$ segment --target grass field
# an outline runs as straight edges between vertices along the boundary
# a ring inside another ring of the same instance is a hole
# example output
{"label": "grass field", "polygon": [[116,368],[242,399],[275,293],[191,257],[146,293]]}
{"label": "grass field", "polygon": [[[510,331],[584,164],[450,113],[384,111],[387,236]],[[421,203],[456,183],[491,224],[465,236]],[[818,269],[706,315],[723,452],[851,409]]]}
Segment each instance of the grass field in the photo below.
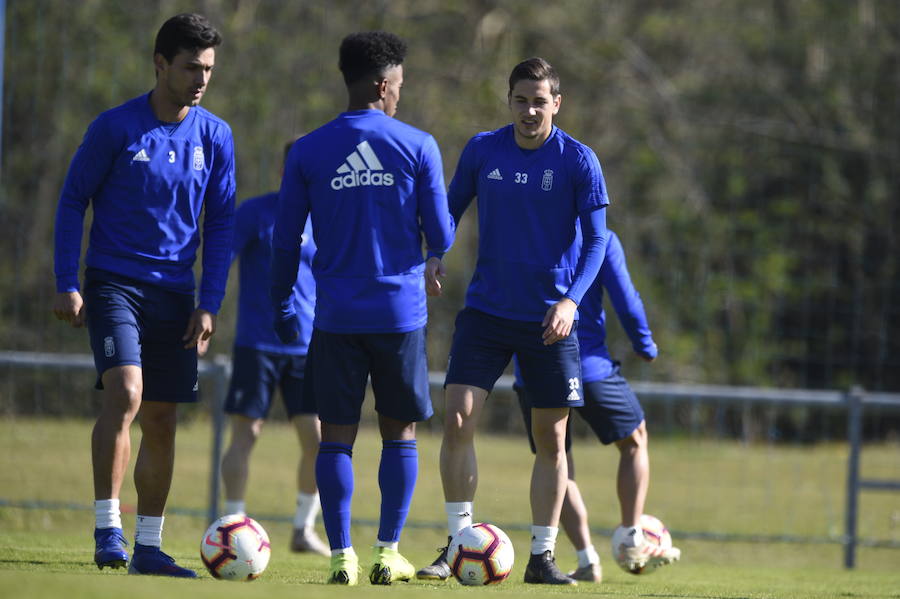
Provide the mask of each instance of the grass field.
{"label": "grass field", "polygon": [[[273,557],[263,578],[249,585],[218,582],[204,573],[197,582],[127,577],[120,571],[98,571],[92,563],[89,422],[3,418],[0,422],[0,499],[18,505],[25,501],[70,504],[70,509],[40,509],[0,506],[0,597],[202,597],[280,598],[349,596],[355,593],[400,593],[415,596],[468,593],[535,596],[569,594],[620,597],[755,598],[900,597],[900,549],[859,548],[856,571],[843,571],[841,547],[834,543],[756,543],[699,541],[692,533],[790,535],[822,540],[840,533],[843,518],[846,448],[839,443],[807,447],[743,446],[739,444],[655,439],[650,446],[654,473],[647,511],[664,519],[684,555],[683,562],[650,576],[635,577],[622,572],[609,562],[608,538],[599,534],[593,539],[604,562],[604,584],[561,589],[521,584],[528,541],[530,456],[521,438],[482,435],[478,444],[481,478],[475,512],[476,519],[495,522],[508,531],[520,556],[510,579],[497,587],[471,589],[452,583],[434,585],[415,582],[380,589],[365,582],[356,590],[321,585],[328,559],[291,554],[287,550],[294,493],[294,465],[298,449],[288,426],[270,423],[255,454],[248,505],[252,516],[258,517],[273,539]],[[201,516],[207,503],[209,424],[200,420],[180,428],[176,471],[164,536],[164,548],[186,566],[202,570],[196,547],[207,523]],[[401,550],[416,564],[429,563],[445,538],[437,456],[441,439],[435,433],[420,432],[420,476]],[[363,430],[355,448],[354,541],[365,567],[376,530],[379,497],[376,476],[380,444],[371,430]],[[579,478],[596,529],[605,530],[617,523],[613,485],[615,451],[590,442],[576,445]],[[863,493],[860,532],[863,537],[900,541],[900,493]],[[873,478],[900,478],[900,448],[896,444],[865,447],[862,473]],[[133,536],[135,495],[129,478],[122,493],[126,537]],[[563,569],[575,566],[574,552],[562,537],[556,554]],[[135,427],[132,440],[136,449],[140,431]]]}

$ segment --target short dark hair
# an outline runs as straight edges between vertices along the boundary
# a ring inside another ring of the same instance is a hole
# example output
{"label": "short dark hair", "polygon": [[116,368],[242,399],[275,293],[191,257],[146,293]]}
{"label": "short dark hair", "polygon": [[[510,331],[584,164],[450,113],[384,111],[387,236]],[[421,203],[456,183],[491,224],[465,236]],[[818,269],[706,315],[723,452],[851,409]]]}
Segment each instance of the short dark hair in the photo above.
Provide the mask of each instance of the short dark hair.
{"label": "short dark hair", "polygon": [[559,77],[552,65],[541,57],[532,57],[521,62],[514,67],[509,77],[509,93],[511,93],[516,83],[521,80],[527,80],[538,81],[547,80],[550,87],[550,91],[553,96],[559,95],[560,91],[560,82]]}
{"label": "short dark hair", "polygon": [[381,77],[388,68],[402,64],[406,54],[407,48],[405,42],[392,33],[381,31],[370,31],[350,34],[344,38],[341,44],[339,54],[339,68],[342,73],[346,84],[350,85],[367,76]]}
{"label": "short dark hair", "polygon": [[222,41],[221,35],[204,16],[192,13],[183,13],[170,18],[161,27],[156,37],[154,50],[154,54],[161,54],[170,64],[180,50],[196,51],[218,46]]}

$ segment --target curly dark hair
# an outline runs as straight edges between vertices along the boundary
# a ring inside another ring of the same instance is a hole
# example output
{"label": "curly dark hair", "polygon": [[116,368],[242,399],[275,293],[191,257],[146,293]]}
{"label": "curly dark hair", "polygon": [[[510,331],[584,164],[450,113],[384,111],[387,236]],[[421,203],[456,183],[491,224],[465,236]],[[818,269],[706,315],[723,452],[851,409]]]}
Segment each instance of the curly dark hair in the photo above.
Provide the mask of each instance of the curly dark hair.
{"label": "curly dark hair", "polygon": [[218,46],[222,41],[221,35],[203,15],[190,13],[184,13],[175,16],[166,21],[159,30],[155,41],[154,54],[161,54],[168,63],[172,62],[176,54],[181,50],[196,51]]}
{"label": "curly dark hair", "polygon": [[342,73],[346,84],[350,85],[367,76],[382,76],[385,70],[393,66],[402,65],[407,49],[405,42],[394,34],[382,31],[370,31],[350,34],[344,38],[341,44],[339,54],[339,67]]}

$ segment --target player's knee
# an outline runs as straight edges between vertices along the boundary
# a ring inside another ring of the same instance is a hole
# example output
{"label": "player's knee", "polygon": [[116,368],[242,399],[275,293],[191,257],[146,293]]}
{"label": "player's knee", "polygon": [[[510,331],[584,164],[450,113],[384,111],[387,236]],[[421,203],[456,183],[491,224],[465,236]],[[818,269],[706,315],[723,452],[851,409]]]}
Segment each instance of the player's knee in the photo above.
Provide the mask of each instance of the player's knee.
{"label": "player's knee", "polygon": [[143,405],[140,414],[140,424],[144,438],[148,438],[165,440],[174,439],[177,422],[176,412],[175,408],[177,404],[171,404],[164,402],[148,402]]}
{"label": "player's knee", "polygon": [[141,379],[132,377],[110,375],[112,376],[104,376],[104,411],[108,413],[114,413],[130,422],[140,409],[142,398],[143,388]]}
{"label": "player's knee", "polygon": [[453,445],[461,445],[473,442],[475,432],[476,424],[472,416],[459,412],[455,412],[446,414],[444,422],[444,442]]}
{"label": "player's knee", "polygon": [[565,434],[551,428],[544,429],[536,428],[533,432],[534,443],[537,455],[543,457],[551,457],[562,461],[566,461],[565,448]]}
{"label": "player's knee", "polygon": [[646,448],[648,438],[645,423],[643,420],[640,425],[628,436],[616,442],[617,448],[622,452],[632,453],[642,449]]}

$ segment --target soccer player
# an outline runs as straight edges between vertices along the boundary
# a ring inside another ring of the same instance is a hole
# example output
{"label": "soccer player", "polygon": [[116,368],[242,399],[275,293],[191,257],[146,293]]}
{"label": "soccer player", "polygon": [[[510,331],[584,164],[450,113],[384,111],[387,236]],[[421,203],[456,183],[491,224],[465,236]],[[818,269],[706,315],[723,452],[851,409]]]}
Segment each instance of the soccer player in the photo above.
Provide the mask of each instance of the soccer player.
{"label": "soccer player", "polygon": [[[330,556],[330,552],[314,531],[314,521],[319,509],[319,499],[315,476],[315,462],[320,440],[320,431],[314,398],[303,393],[304,368],[311,333],[315,299],[315,286],[310,269],[315,247],[309,222],[302,235],[300,264],[293,290],[294,309],[301,322],[299,338],[290,344],[282,344],[272,328],[273,314],[269,297],[272,232],[274,228],[278,192],[273,192],[241,202],[235,213],[235,239],[233,256],[240,259],[239,300],[232,378],[224,410],[231,415],[231,440],[222,460],[222,474],[225,491],[225,514],[245,513],[245,494],[249,472],[249,458],[270,409],[276,384],[280,387],[287,413],[297,432],[301,450],[297,476],[298,492],[290,548],[296,552],[310,552]],[[293,142],[284,147],[285,158]]]}
{"label": "soccer player", "polygon": [[[91,436],[96,517],[95,562],[99,568],[125,566],[129,560],[120,518],[119,493],[130,455],[130,424],[138,414],[143,435],[133,475],[138,495],[136,538],[128,573],[196,577],[193,571],[179,566],[160,549],[165,506],[172,478],[177,404],[197,401],[197,355],[207,347],[225,290],[232,239],[235,186],[232,132],[226,123],[198,105],[209,83],[221,37],[203,15],[181,13],[165,22],[156,36],[153,60],[157,77],[153,90],[103,113],[91,124],[70,165],[57,209],[55,236],[55,269],[57,288],[53,309],[57,318],[77,327],[87,324],[102,396],[101,410]],[[79,286],[79,265],[84,215],[89,203],[93,203],[93,220],[87,252],[83,298]],[[203,215],[203,268],[198,302],[195,307],[193,266],[200,241],[201,211]]]}
{"label": "soccer player", "polygon": [[[471,523],[477,476],[474,434],[488,394],[514,354],[519,356],[525,381],[533,391],[533,432],[537,450],[531,479],[532,541],[525,583],[575,584],[574,580],[559,571],[553,556],[567,477],[564,440],[570,408],[582,405],[578,343],[575,333],[576,308],[598,272],[604,254],[607,195],[600,165],[593,151],[552,124],[562,101],[558,76],[551,65],[539,57],[518,63],[509,77],[508,103],[513,123],[494,131],[477,134],[465,147],[449,189],[449,206],[456,223],[475,195],[478,199],[479,249],[476,269],[467,292],[465,308],[458,314],[445,383],[446,409],[440,466],[450,536]],[[420,579],[441,579],[449,576],[445,547],[435,562],[416,573]],[[425,277],[429,294],[440,294],[441,258],[430,255]]]}
{"label": "soccer player", "polygon": [[[620,373],[619,363],[611,358],[606,343],[606,316],[603,306],[604,289],[608,295],[637,355],[650,363],[656,358],[658,351],[650,330],[642,301],[631,280],[621,242],[610,229],[605,257],[597,279],[584,297],[579,307],[580,316],[579,337],[585,405],[576,409],[604,445],[615,444],[620,454],[616,483],[621,519],[620,529],[626,541],[622,546],[613,548],[618,560],[629,570],[668,564],[681,558],[678,548],[663,550],[646,541],[638,524],[643,511],[649,484],[648,438],[642,407],[626,380]],[[567,432],[568,484],[561,515],[563,528],[576,549],[579,567],[568,575],[579,581],[601,582],[602,574],[599,558],[591,542],[587,510],[576,482],[570,437]],[[516,390],[532,449],[535,445],[531,431],[531,395],[516,367]]]}
{"label": "soccer player", "polygon": [[416,423],[432,416],[425,345],[426,305],[422,237],[430,251],[445,252],[453,242],[453,226],[449,215],[439,149],[432,136],[394,119],[400,97],[406,44],[395,35],[385,32],[365,32],[348,35],[340,44],[339,63],[349,95],[347,112],[297,141],[288,156],[279,199],[273,245],[273,276],[272,299],[276,307],[275,328],[284,343],[299,336],[291,295],[300,254],[299,236],[310,214],[317,246],[312,269],[316,284],[316,306],[305,381],[316,399],[323,434],[315,467],[325,526],[332,552],[329,583],[356,585],[358,560],[350,538],[350,510],[354,477],[351,457],[367,382],[371,378],[383,447],[378,477],[382,496],[380,523],[369,579],[375,585],[413,578],[416,570],[397,550],[417,477]]}

